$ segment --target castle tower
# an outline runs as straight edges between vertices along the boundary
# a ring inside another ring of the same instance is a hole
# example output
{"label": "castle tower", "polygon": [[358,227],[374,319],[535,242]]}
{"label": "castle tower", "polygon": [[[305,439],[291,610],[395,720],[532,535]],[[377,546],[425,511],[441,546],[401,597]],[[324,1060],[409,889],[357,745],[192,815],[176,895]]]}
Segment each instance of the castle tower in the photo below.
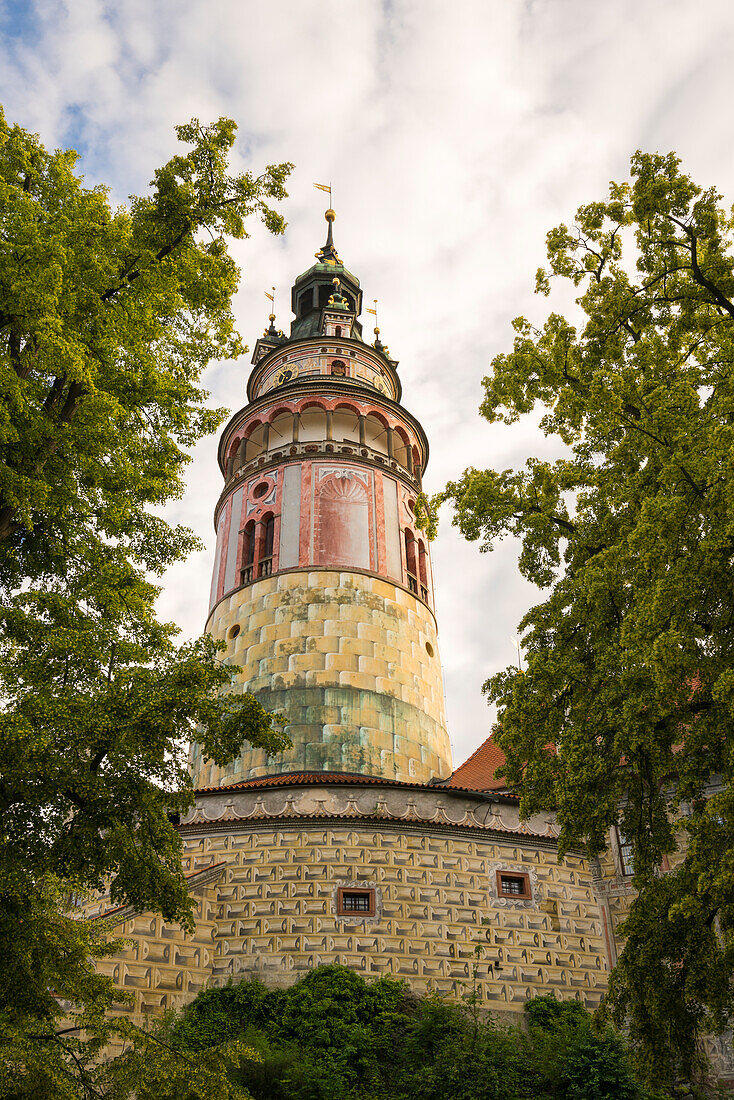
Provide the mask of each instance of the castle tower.
{"label": "castle tower", "polygon": [[241,667],[232,689],[252,692],[267,710],[281,712],[294,746],[280,757],[268,759],[262,750],[248,749],[226,770],[193,757],[194,784],[201,789],[279,773],[321,772],[364,775],[420,783],[446,779],[452,771],[435,616],[429,546],[415,522],[414,509],[428,457],[428,442],[420,424],[402,405],[397,365],[378,336],[372,346],[364,340],[360,320],[362,293],[358,279],[343,266],[333,242],[334,211],[327,210],[328,236],[312,267],[297,278],[292,289],[293,320],[289,337],[270,326],[255,346],[245,406],[233,416],[221,435],[218,456],[225,483],[214,512],[217,543],[207,630],[227,644],[226,659]]}
{"label": "castle tower", "polygon": [[[422,428],[402,405],[397,365],[379,339],[369,346],[361,336],[361,285],[337,258],[330,210],[327,242],[293,288],[293,323],[288,338],[271,326],[256,344],[246,403],[225,428],[218,451],[225,485],[215,509],[217,547],[208,630],[227,645],[226,659],[240,668],[231,690],[254,692],[267,708],[283,713],[294,747],[275,760],[249,748],[226,771],[193,757],[194,803],[178,824],[188,885],[196,904],[196,931],[190,936],[154,914],[137,913],[101,897],[86,911],[112,921],[125,946],[99,966],[134,996],[123,1011],[138,1023],[190,1002],[200,989],[256,976],[273,986],[285,986],[322,964],[342,964],[370,978],[389,973],[420,993],[429,989],[459,997],[474,979],[483,1004],[517,1021],[530,993],[574,996],[594,1008],[605,990],[607,969],[604,924],[589,863],[582,852],[567,852],[559,864],[556,823],[547,813],[520,821],[517,799],[494,774],[504,760],[490,737],[453,775],[445,723],[428,548],[412,514],[429,451]],[[472,965],[473,947],[487,944],[480,977]]]}

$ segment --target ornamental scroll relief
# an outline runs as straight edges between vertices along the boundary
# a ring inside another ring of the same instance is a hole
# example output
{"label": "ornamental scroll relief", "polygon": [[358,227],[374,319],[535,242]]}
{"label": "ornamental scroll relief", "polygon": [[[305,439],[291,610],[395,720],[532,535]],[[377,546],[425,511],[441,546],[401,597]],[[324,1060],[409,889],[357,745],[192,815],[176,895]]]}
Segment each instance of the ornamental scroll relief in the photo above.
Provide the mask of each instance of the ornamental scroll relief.
{"label": "ornamental scroll relief", "polygon": [[403,791],[395,788],[346,790],[342,787],[310,786],[300,787],[229,791],[225,789],[197,796],[195,808],[180,822],[185,826],[244,821],[335,818],[349,820],[378,820],[444,826],[510,834],[519,838],[555,840],[560,832],[550,817],[538,815],[527,822],[520,822],[517,806],[456,798],[439,790]]}

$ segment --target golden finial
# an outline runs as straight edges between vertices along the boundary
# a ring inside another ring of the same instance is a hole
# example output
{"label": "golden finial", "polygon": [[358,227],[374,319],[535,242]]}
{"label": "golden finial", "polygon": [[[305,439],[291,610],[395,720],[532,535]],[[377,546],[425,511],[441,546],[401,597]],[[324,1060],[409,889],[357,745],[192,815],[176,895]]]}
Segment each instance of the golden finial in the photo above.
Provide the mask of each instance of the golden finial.
{"label": "golden finial", "polygon": [[332,189],[331,184],[327,185],[324,184],[314,183],[314,187],[329,194],[329,207],[326,211],[324,216],[328,224],[328,229],[327,240],[320,252],[316,253],[316,257],[320,262],[328,264],[341,264],[333,242],[333,226],[336,216],[335,212],[332,206]]}
{"label": "golden finial", "polygon": [[269,316],[270,326],[272,331],[276,317],[275,312],[275,288],[273,285],[272,289],[272,293],[264,292],[265,296],[271,301],[273,310]]}

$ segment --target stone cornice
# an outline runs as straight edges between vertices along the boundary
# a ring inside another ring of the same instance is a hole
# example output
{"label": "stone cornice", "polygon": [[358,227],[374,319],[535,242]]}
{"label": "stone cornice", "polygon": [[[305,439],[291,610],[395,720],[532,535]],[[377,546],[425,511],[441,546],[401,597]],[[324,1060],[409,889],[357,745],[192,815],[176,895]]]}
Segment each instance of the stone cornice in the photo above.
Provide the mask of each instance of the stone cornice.
{"label": "stone cornice", "polygon": [[298,787],[258,788],[251,790],[221,790],[197,793],[195,806],[181,821],[179,828],[184,832],[214,829],[219,831],[240,827],[329,824],[340,826],[356,824],[422,832],[451,830],[460,833],[467,831],[504,838],[516,844],[555,848],[559,829],[550,816],[537,815],[528,822],[520,821],[518,806],[484,798],[450,792],[445,787],[409,789],[378,785],[347,789],[336,783],[329,787],[306,785]]}

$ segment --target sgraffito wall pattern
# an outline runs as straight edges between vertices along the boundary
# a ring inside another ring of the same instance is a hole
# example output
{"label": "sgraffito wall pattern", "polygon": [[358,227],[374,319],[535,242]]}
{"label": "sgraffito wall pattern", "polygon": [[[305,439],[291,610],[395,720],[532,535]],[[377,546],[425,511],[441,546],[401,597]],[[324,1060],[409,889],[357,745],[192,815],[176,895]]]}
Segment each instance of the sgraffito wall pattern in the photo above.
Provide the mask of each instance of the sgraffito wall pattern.
{"label": "sgraffito wall pattern", "polygon": [[[118,912],[116,932],[131,941],[121,953],[100,965],[135,997],[129,1013],[137,1018],[186,1003],[206,984],[218,985],[256,975],[271,985],[287,985],[320,963],[343,963],[370,978],[385,974],[404,979],[413,990],[460,995],[469,989],[475,944],[483,944],[478,988],[485,1007],[520,1015],[527,997],[549,991],[596,1006],[607,984],[607,966],[601,921],[586,859],[574,852],[558,864],[553,825],[542,817],[522,825],[516,808],[440,789],[292,785],[285,788],[201,793],[195,810],[182,822],[185,867],[198,902],[196,935],[189,938],[154,915]],[[337,915],[336,894],[339,887],[372,887],[378,896],[374,916]],[[496,869],[527,872],[532,884],[532,898],[517,900],[496,897]]]}

